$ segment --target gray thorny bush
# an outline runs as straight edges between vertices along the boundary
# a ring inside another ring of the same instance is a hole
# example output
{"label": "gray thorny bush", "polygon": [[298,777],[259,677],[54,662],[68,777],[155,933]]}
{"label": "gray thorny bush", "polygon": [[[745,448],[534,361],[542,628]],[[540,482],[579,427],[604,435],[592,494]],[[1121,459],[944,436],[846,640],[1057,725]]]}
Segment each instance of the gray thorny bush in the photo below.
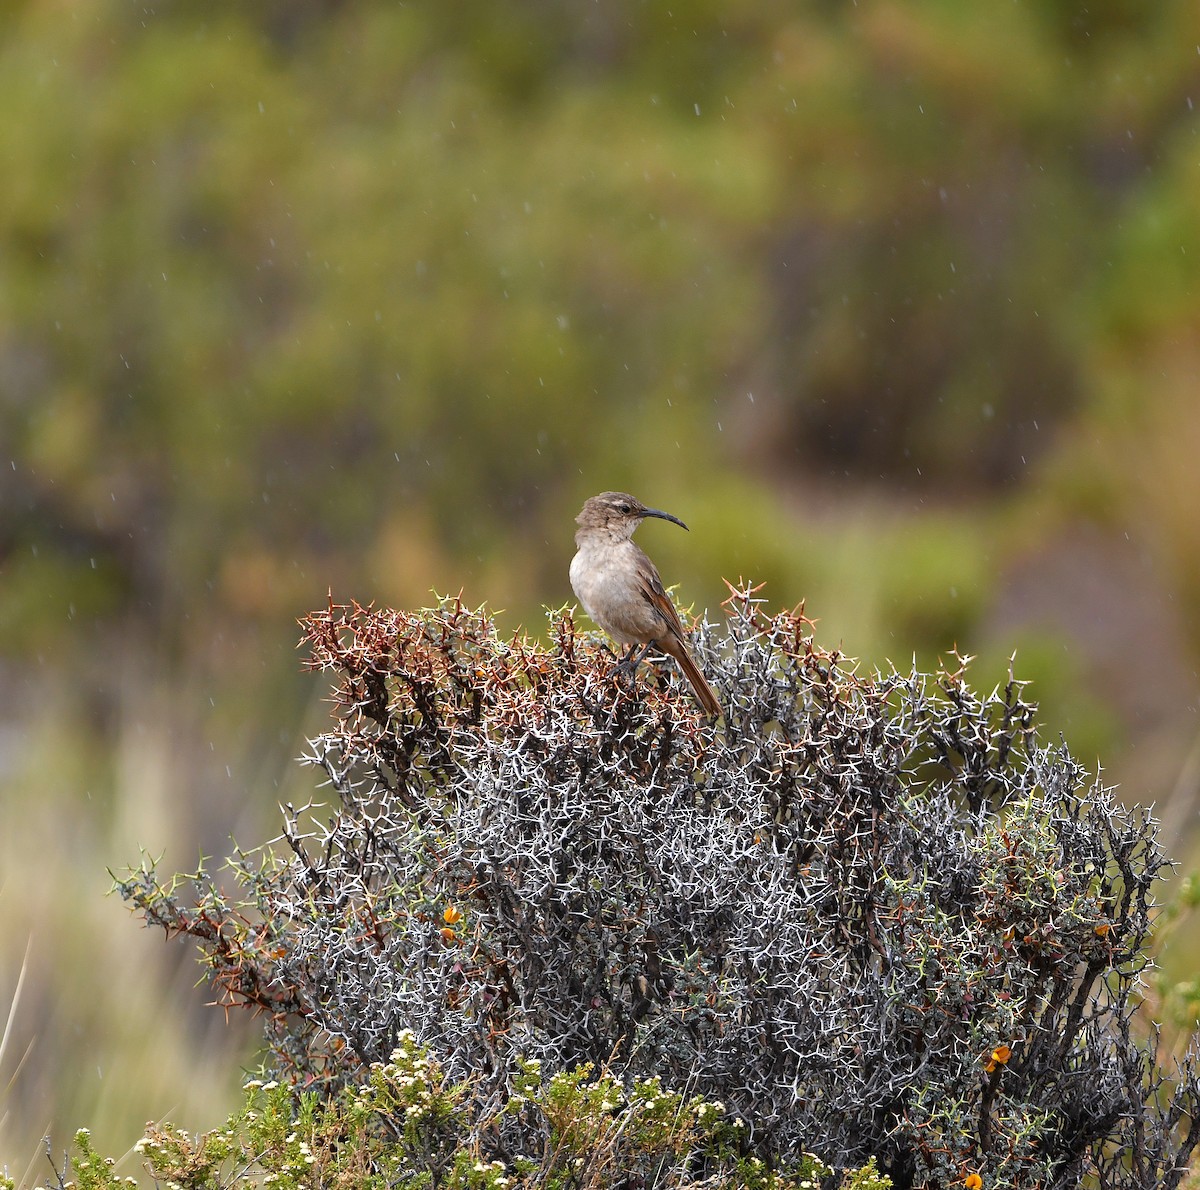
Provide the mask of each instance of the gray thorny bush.
{"label": "gray thorny bush", "polygon": [[[967,686],[961,658],[951,671],[859,675],[844,658],[816,647],[802,613],[765,614],[754,587],[732,589],[724,625],[698,624],[692,646],[727,710],[722,723],[705,722],[663,668],[645,665],[634,680],[614,673],[611,655],[562,611],[550,614],[550,645],[499,637],[492,619],[451,599],[417,613],[333,605],[303,621],[312,667],[338,674],[336,728],[312,741],[308,761],[324,770],[338,800],[332,815],[288,807],[282,855],[269,848],[230,861],[248,897],[234,905],[205,877],[190,908],[146,870],[122,888],[156,924],[197,937],[225,999],[267,1010],[267,1046],[277,1071],[309,1086],[353,1081],[410,1027],[456,1078],[469,1076],[484,1116],[507,1098],[520,1059],[539,1059],[547,1073],[587,1063],[722,1101],[764,1157],[788,1160],[807,1150],[840,1167],[876,1157],[898,1186],[957,1186],[976,1171],[986,1187],[1170,1187],[1179,1183],[1199,1132],[1200,1081],[1190,1059],[1168,1079],[1158,1067],[1156,1033],[1137,1019],[1156,886],[1166,867],[1149,814],[1124,808],[1061,747],[1041,747],[1018,680],[981,697]],[[485,1142],[501,1153],[529,1139],[496,1135]]]}

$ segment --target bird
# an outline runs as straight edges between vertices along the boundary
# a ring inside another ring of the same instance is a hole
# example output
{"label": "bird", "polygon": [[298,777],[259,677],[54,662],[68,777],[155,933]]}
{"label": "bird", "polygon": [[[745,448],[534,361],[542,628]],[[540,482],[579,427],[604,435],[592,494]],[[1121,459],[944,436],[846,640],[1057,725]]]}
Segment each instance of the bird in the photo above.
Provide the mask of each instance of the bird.
{"label": "bird", "polygon": [[628,493],[608,491],[587,499],[576,519],[579,528],[575,535],[577,548],[568,573],[573,590],[591,619],[619,644],[630,646],[619,667],[634,669],[652,647],[674,658],[682,669],[707,716],[720,716],[722,709],[714,691],[688,653],[683,625],[652,560],[632,540],[632,535],[646,517],[667,520],[687,530],[685,522],[668,513],[644,505]]}

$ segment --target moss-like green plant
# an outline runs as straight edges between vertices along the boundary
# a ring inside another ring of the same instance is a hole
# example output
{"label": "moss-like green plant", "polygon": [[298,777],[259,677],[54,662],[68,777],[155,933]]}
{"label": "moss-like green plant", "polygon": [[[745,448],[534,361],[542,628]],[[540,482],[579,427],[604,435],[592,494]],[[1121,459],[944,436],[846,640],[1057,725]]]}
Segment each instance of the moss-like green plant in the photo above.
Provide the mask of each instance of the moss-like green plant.
{"label": "moss-like green plant", "polygon": [[[870,1165],[839,1176],[808,1154],[787,1169],[768,1169],[759,1158],[739,1153],[733,1139],[745,1126],[729,1120],[720,1105],[665,1090],[655,1078],[626,1089],[610,1072],[583,1068],[557,1074],[544,1083],[535,1063],[525,1063],[521,1089],[506,1104],[482,1113],[467,1083],[451,1084],[425,1047],[406,1032],[389,1062],[373,1064],[366,1082],[327,1099],[266,1078],[247,1081],[245,1105],[220,1128],[196,1136],[168,1124],[150,1128],[136,1147],[155,1183],[177,1190],[313,1190],[318,1187],[350,1190],[600,1190],[612,1186],[654,1186],[662,1190],[697,1186],[696,1175],[704,1170],[704,1185],[719,1190],[802,1190],[822,1184],[853,1190],[887,1190],[891,1183]],[[98,1156],[85,1129],[78,1131],[69,1163],[77,1190],[113,1190],[138,1184],[136,1178],[116,1176],[112,1159]],[[528,1120],[530,1136],[543,1136],[544,1143],[532,1151],[499,1157],[482,1153],[480,1138],[497,1131],[503,1118],[517,1114]]]}

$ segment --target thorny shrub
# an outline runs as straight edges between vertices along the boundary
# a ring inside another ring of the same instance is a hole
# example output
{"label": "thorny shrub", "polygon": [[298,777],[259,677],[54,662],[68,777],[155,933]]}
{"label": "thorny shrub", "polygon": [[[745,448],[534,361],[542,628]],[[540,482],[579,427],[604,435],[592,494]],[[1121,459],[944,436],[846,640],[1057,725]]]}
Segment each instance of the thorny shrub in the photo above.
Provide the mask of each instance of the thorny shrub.
{"label": "thorny shrub", "polygon": [[1179,1183],[1200,1132],[1200,1080],[1190,1055],[1170,1077],[1158,1065],[1156,1032],[1137,1021],[1156,884],[1166,868],[1148,812],[1123,808],[1059,746],[1042,746],[1020,681],[980,696],[966,684],[964,658],[942,672],[859,675],[851,662],[816,646],[802,613],[766,614],[754,588],[731,589],[725,625],[698,624],[693,649],[727,709],[720,722],[705,721],[664,664],[618,674],[606,646],[578,631],[568,612],[551,613],[548,646],[499,636],[491,617],[451,599],[421,613],[332,605],[302,621],[313,668],[337,675],[335,729],[312,741],[308,762],[322,770],[338,801],[331,816],[288,807],[282,849],[237,855],[231,862],[246,895],[235,904],[201,874],[189,904],[147,866],[120,886],[155,925],[198,939],[223,1000],[265,1011],[270,1060],[279,1077],[316,1089],[361,1081],[410,1028],[498,1126],[480,1147],[503,1161],[530,1145],[519,1116],[499,1117],[530,1059],[552,1074],[589,1064],[719,1101],[745,1124],[745,1149],[772,1164],[810,1151],[839,1169],[875,1158],[898,1186],[1170,1188]]}

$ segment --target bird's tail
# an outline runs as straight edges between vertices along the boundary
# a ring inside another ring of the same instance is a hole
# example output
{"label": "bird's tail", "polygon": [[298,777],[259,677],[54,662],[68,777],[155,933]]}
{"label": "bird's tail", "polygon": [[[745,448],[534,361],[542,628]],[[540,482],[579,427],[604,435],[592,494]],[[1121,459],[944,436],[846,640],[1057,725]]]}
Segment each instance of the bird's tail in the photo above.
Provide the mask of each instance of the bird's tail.
{"label": "bird's tail", "polygon": [[683,643],[672,636],[659,642],[660,647],[664,648],[679,664],[692,687],[697,698],[707,715],[717,717],[723,712],[714,691],[692,659]]}

